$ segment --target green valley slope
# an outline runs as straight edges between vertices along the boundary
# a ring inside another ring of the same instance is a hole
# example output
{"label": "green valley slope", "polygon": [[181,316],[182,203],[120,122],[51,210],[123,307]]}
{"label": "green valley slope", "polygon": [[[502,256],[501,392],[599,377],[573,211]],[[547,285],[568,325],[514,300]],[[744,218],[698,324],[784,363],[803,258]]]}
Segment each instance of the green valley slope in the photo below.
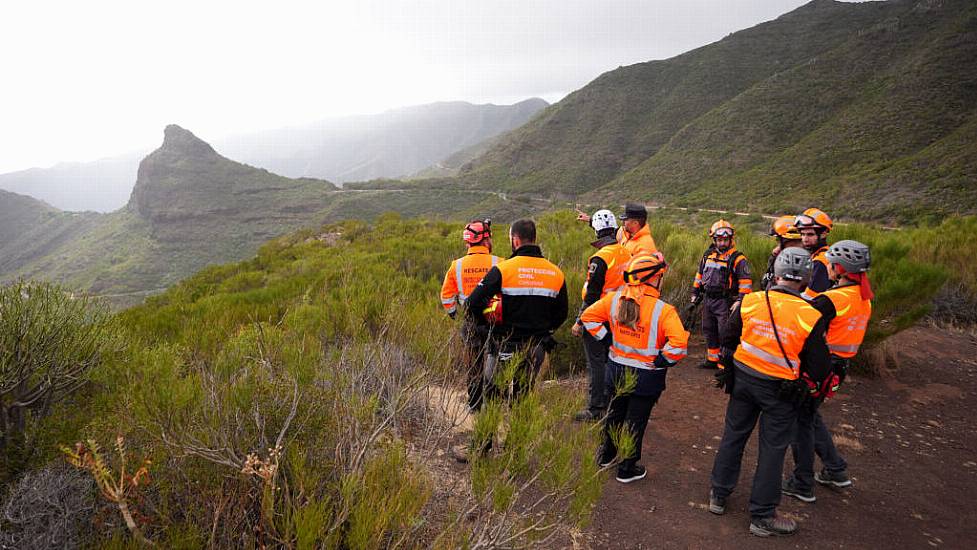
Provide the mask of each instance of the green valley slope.
{"label": "green valley slope", "polygon": [[817,0],[777,19],[731,35],[718,42],[665,61],[654,61],[613,70],[552,106],[527,125],[507,135],[467,167],[461,179],[466,183],[516,191],[532,191],[574,196],[590,192],[593,199],[630,197],[659,202],[768,211],[792,210],[815,202],[834,212],[871,219],[916,219],[918,209],[935,214],[977,211],[977,149],[973,146],[977,100],[977,4],[960,0],[937,0],[848,3]]}
{"label": "green valley slope", "polygon": [[[300,228],[351,218],[370,219],[389,211],[411,216],[471,215],[501,208],[498,196],[471,190],[426,190],[338,191],[334,185],[323,180],[287,178],[229,160],[188,131],[172,124],[166,128],[163,144],[140,163],[137,182],[127,207],[109,214],[77,214],[62,212],[28,197],[0,191],[0,212],[15,212],[0,224],[0,280],[28,277],[58,281],[85,292],[116,297],[124,304],[170,285],[208,265],[243,259],[254,254],[262,242]],[[526,208],[521,205],[508,205],[514,216]]]}

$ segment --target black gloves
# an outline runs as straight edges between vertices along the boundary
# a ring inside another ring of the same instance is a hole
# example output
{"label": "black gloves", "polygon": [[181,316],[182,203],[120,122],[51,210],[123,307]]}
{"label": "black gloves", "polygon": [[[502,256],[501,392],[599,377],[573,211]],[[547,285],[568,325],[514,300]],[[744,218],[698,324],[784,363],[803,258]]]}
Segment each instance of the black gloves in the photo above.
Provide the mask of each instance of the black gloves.
{"label": "black gloves", "polygon": [[715,380],[714,383],[716,387],[723,390],[727,394],[731,394],[733,391],[735,379],[735,369],[724,365],[724,368],[717,371],[714,375]]}
{"label": "black gloves", "polygon": [[810,388],[808,384],[805,380],[799,378],[795,380],[782,380],[778,394],[778,398],[799,407],[805,404],[810,398]]}

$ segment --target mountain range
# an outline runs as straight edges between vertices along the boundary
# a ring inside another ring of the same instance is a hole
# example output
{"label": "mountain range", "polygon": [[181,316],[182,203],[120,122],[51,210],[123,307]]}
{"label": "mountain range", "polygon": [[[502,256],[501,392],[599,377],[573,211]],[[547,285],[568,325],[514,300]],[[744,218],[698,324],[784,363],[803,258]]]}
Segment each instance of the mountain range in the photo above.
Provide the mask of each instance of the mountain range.
{"label": "mountain range", "polygon": [[546,110],[525,125],[495,140],[493,147],[461,168],[461,178],[467,185],[604,201],[631,198],[661,203],[768,212],[796,211],[816,203],[831,212],[855,218],[912,222],[924,215],[977,212],[977,45],[977,4],[970,0],[897,0],[857,3],[816,0],[785,15],[671,59],[637,64],[609,71]]}
{"label": "mountain range", "polygon": [[[465,102],[442,102],[396,109],[377,114],[333,118],[299,126],[251,133],[215,141],[214,145],[229,158],[288,177],[311,177],[339,183],[378,178],[406,177],[431,167],[459,152],[468,150],[522,124],[548,105],[543,99],[531,98],[512,105],[473,104]],[[139,164],[149,151],[139,152],[87,162],[62,163],[49,168],[34,168],[0,175],[0,189],[34,197],[62,210],[110,212],[126,205],[136,180]]]}
{"label": "mountain range", "polygon": [[163,144],[140,162],[136,183],[127,206],[109,214],[64,212],[27,196],[0,191],[0,281],[23,277],[52,279],[91,293],[124,299],[164,288],[209,265],[248,258],[264,241],[298,229],[350,218],[369,220],[389,210],[410,216],[425,215],[440,217],[500,210],[499,198],[489,193],[470,190],[408,191],[341,191],[329,181],[307,178],[288,178],[227,159],[188,130],[172,124],[165,129]]}

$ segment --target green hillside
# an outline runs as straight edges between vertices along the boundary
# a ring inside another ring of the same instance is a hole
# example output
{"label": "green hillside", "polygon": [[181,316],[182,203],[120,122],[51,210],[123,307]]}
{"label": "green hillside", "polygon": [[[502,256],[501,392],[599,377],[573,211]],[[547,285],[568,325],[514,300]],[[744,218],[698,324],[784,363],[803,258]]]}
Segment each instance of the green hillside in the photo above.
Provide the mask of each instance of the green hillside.
{"label": "green hillside", "polygon": [[846,3],[817,0],[775,20],[733,34],[720,41],[676,57],[620,68],[605,74],[548,109],[525,126],[500,138],[495,146],[463,169],[462,183],[502,189],[576,196],[590,191],[592,200],[635,198],[656,202],[768,212],[791,211],[817,203],[835,213],[870,219],[917,220],[919,215],[977,211],[975,188],[977,150],[973,146],[977,94],[977,5],[961,0]]}

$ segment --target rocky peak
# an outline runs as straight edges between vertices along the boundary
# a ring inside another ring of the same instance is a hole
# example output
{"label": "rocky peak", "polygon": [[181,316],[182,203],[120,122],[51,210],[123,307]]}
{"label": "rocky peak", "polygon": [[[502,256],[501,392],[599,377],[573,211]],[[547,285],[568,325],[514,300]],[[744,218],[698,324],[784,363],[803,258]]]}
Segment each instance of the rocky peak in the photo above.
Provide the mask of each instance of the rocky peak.
{"label": "rocky peak", "polygon": [[191,132],[175,124],[169,124],[164,131],[164,140],[160,150],[164,152],[176,154],[185,157],[217,156],[216,151],[207,143],[200,139]]}

